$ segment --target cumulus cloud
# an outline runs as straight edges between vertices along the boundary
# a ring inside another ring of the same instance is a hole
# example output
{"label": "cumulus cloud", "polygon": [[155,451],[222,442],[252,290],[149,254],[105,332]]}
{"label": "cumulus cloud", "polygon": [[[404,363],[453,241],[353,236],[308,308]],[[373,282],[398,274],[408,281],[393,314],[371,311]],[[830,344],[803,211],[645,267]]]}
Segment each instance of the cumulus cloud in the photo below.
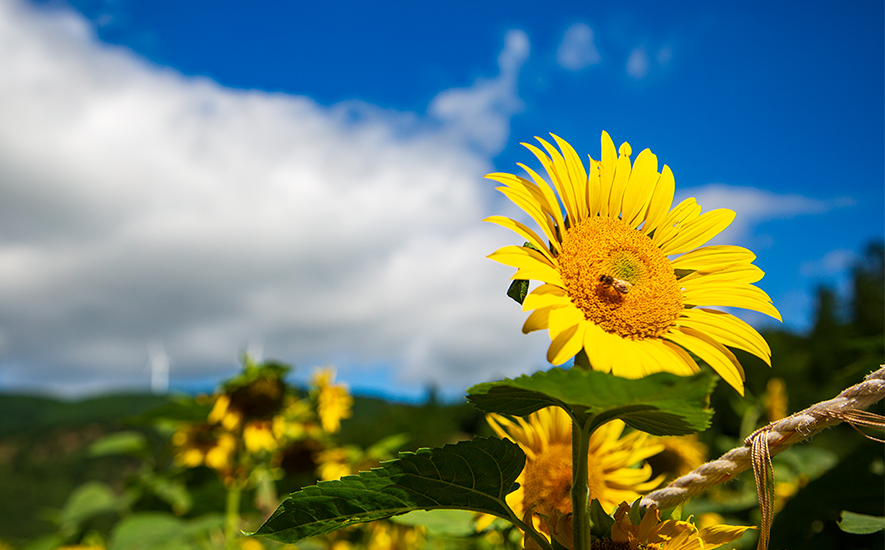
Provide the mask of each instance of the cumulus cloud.
{"label": "cumulus cloud", "polygon": [[556,58],[558,64],[565,69],[573,71],[580,71],[601,61],[601,57],[594,42],[594,33],[591,27],[583,23],[575,23],[567,29],[557,51]]}
{"label": "cumulus cloud", "polygon": [[523,105],[517,94],[516,86],[519,72],[530,51],[530,45],[526,34],[519,30],[510,30],[505,37],[505,47],[498,59],[500,71],[496,78],[488,79],[479,79],[470,87],[447,90],[437,95],[432,101],[429,107],[430,114],[442,123],[444,132],[454,134],[458,139],[474,146],[486,153],[497,153],[503,148],[509,135],[509,123],[512,115],[522,109]]}
{"label": "cumulus cloud", "polygon": [[626,71],[629,76],[636,79],[642,79],[648,74],[649,68],[649,60],[644,46],[640,46],[633,49],[629,55],[626,64]]}
{"label": "cumulus cloud", "polygon": [[811,277],[830,276],[844,274],[859,258],[858,253],[852,250],[840,248],[828,252],[819,259],[803,262],[800,266],[800,275],[807,277]]}
{"label": "cumulus cloud", "polygon": [[358,101],[324,107],[305,97],[226,89],[211,81],[148,65],[126,50],[101,44],[81,17],[65,11],[44,12],[14,1],[0,1],[0,65],[5,69],[0,84],[0,271],[0,387],[34,387],[73,390],[104,384],[147,383],[147,342],[162,340],[175,378],[228,374],[249,341],[260,341],[265,354],[306,367],[333,360],[346,370],[387,364],[396,370],[399,383],[461,388],[494,375],[513,375],[542,365],[545,340],[519,335],[520,309],[503,295],[511,271],[483,257],[502,243],[502,230],[481,224],[489,194],[480,177],[491,168],[488,155],[500,149],[508,137],[510,115],[521,106],[516,91],[518,72],[530,49],[526,36],[517,30],[508,34],[499,60],[500,74],[466,88],[441,92],[425,115],[387,111]]}
{"label": "cumulus cloud", "polygon": [[823,200],[795,194],[780,194],[765,190],[746,186],[736,186],[716,183],[699,187],[678,189],[676,202],[688,197],[695,197],[705,211],[717,208],[729,208],[739,213],[730,226],[711,241],[715,244],[725,244],[746,243],[750,237],[751,230],[763,222],[771,220],[788,219],[798,216],[820,214],[827,212],[835,208],[850,206],[854,202],[849,198],[845,197]]}

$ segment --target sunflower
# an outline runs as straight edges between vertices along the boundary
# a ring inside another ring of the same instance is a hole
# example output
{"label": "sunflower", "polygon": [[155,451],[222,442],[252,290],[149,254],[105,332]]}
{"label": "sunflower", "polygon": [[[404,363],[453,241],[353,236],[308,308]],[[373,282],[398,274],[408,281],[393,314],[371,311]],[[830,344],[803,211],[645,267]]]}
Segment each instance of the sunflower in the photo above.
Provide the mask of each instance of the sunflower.
{"label": "sunflower", "polygon": [[707,446],[700,442],[697,434],[690,434],[685,436],[673,436],[656,438],[657,442],[663,445],[663,451],[649,458],[648,462],[656,475],[662,473],[672,480],[692,471],[706,462],[707,458]]}
{"label": "sunflower", "polygon": [[539,159],[554,186],[526,165],[519,164],[533,180],[501,172],[485,176],[504,185],[498,189],[524,211],[540,226],[543,238],[525,224],[499,215],[485,219],[516,232],[527,241],[526,246],[505,246],[488,257],[518,269],[512,279],[542,282],[523,301],[523,310],[532,311],[522,328],[525,333],[548,328],[551,340],[546,359],[558,366],[585,349],[592,368],[635,379],[659,370],[688,375],[699,368],[687,350],[701,358],[732,386],[743,394],[743,368],[727,346],[750,352],[770,364],[770,348],[757,331],[733,315],[699,306],[737,307],[761,312],[780,320],[780,315],[765,292],[752,285],[764,275],[752,262],[756,256],[745,248],[724,245],[700,247],[733,222],[735,212],[723,208],[703,213],[693,197],[672,208],[675,184],[671,169],[665,165],[659,174],[657,158],[646,148],[631,166],[631,147],[625,142],[616,153],[611,137],[603,131],[601,160],[589,160],[589,175],[573,147],[553,134],[559,149],[537,137],[547,154],[531,144],[523,144]]}
{"label": "sunflower", "polygon": [[237,446],[237,442],[234,436],[212,424],[189,424],[172,435],[172,442],[175,447],[175,463],[188,468],[194,468],[204,465],[223,473],[229,472],[232,467],[232,462]]}
{"label": "sunflower", "polygon": [[330,367],[317,369],[313,375],[311,383],[315,388],[312,392],[315,396],[317,403],[317,413],[324,431],[329,434],[337,432],[340,428],[340,420],[351,417],[353,400],[344,384],[334,384],[335,370]]}
{"label": "sunflower", "polygon": [[[525,419],[517,417],[515,422],[496,414],[487,415],[488,423],[499,437],[510,439],[519,445],[526,454],[526,465],[517,479],[519,487],[507,496],[508,504],[520,518],[529,510],[544,516],[552,516],[555,510],[564,514],[572,511],[570,493],[572,482],[572,427],[570,417],[559,407],[549,407],[531,414]],[[625,424],[616,420],[604,425],[591,434],[589,446],[588,481],[591,499],[598,499],[605,510],[613,510],[619,502],[637,499],[641,493],[657,488],[661,479],[649,480],[652,472],[650,467],[644,464],[637,468],[645,459],[662,451],[664,446],[652,443],[649,435],[638,431],[623,435]]]}
{"label": "sunflower", "polygon": [[611,529],[611,541],[620,548],[651,550],[711,550],[740,538],[746,530],[755,528],[746,526],[716,525],[708,526],[698,530],[692,522],[672,520],[661,521],[660,513],[653,504],[636,525],[630,516],[631,506],[624,501],[614,513],[615,522]]}

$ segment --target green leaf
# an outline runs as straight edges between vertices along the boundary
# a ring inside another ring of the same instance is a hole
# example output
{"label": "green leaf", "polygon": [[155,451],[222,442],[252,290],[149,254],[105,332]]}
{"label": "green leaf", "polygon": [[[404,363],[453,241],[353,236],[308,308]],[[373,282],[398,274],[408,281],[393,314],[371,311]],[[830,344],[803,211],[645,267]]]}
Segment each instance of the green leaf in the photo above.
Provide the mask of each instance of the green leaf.
{"label": "green leaf", "polygon": [[429,535],[455,536],[462,537],[471,535],[476,532],[475,525],[476,513],[465,510],[439,510],[417,510],[391,519],[394,523],[411,526],[425,526]]}
{"label": "green leaf", "polygon": [[837,523],[839,528],[845,532],[853,534],[871,534],[885,529],[885,517],[879,517],[855,513],[848,511],[842,511],[840,519]]}
{"label": "green leaf", "polygon": [[708,398],[716,379],[706,371],[687,377],[664,373],[657,373],[636,380],[618,377],[611,374],[574,368],[568,369],[554,368],[550,370],[506,380],[475,385],[468,390],[468,400],[483,411],[508,415],[525,416],[547,406],[560,406],[575,416],[591,415],[597,426],[618,417],[631,427],[655,435],[683,435],[706,429],[714,412],[707,407]]}
{"label": "green leaf", "polygon": [[107,550],[199,550],[198,539],[210,532],[221,528],[224,524],[224,517],[219,514],[208,514],[192,520],[186,520],[164,512],[143,512],[123,519],[113,528]]}
{"label": "green leaf", "polygon": [[91,518],[105,514],[121,513],[127,509],[130,503],[125,496],[119,496],[107,485],[98,481],[91,481],[77,487],[69,496],[63,508],[55,514],[53,519],[58,523],[62,532],[67,534],[76,532],[80,527],[82,523]]}
{"label": "green leaf", "polygon": [[507,290],[507,296],[511,298],[522,305],[528,293],[530,281],[526,280],[513,280]]}
{"label": "green leaf", "polygon": [[525,456],[518,446],[509,441],[496,438],[476,438],[435,449],[420,449],[414,453],[402,453],[398,459],[383,463],[381,467],[336,481],[321,482],[290,495],[254,534],[268,537],[281,542],[295,542],[304,538],[325,534],[353,524],[383,519],[415,510],[460,509],[489,513],[507,519],[513,514],[503,499],[525,465]]}
{"label": "green leaf", "polygon": [[134,431],[120,431],[105,436],[91,444],[88,449],[89,455],[93,457],[112,455],[133,455],[138,456],[148,449],[147,441],[145,437],[142,433]]}

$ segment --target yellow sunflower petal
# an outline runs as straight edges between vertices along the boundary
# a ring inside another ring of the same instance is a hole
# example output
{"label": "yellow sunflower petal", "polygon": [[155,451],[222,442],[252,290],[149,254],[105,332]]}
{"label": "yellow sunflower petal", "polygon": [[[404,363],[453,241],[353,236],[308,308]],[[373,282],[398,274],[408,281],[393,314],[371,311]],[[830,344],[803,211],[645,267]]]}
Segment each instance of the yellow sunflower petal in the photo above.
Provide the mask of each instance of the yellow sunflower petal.
{"label": "yellow sunflower petal", "polygon": [[555,269],[554,263],[547,259],[545,255],[540,252],[524,246],[509,245],[501,248],[487,257],[508,266],[517,268],[530,266],[536,263]]}
{"label": "yellow sunflower petal", "polygon": [[660,247],[662,243],[666,242],[675,236],[682,225],[695,218],[701,213],[701,206],[697,204],[695,197],[690,197],[681,202],[666,214],[654,233],[653,237],[653,241]]}
{"label": "yellow sunflower petal", "polygon": [[669,166],[664,165],[651,197],[642,229],[642,232],[646,234],[655,229],[663,220],[671,208],[675,192],[675,182],[673,174]]}
{"label": "yellow sunflower petal", "polygon": [[[573,307],[551,307],[549,317],[549,329],[551,338],[556,338],[562,332],[585,321],[580,311]],[[581,335],[583,339],[583,330]]]}
{"label": "yellow sunflower petal", "polygon": [[704,549],[713,549],[733,541],[741,537],[746,530],[755,529],[754,526],[715,525],[703,528],[699,531],[698,536],[704,543]]}
{"label": "yellow sunflower petal", "polygon": [[599,166],[600,170],[600,195],[599,214],[602,216],[609,216],[609,199],[614,180],[617,163],[617,151],[611,138],[607,132],[603,131],[601,138],[601,158]]}
{"label": "yellow sunflower petal", "polygon": [[717,285],[706,285],[700,288],[694,287],[684,289],[683,293],[684,303],[695,306],[711,306],[736,307],[760,312],[782,321],[781,317],[777,309],[772,305],[770,297],[762,290],[749,285],[738,286],[731,284],[721,284]]}
{"label": "yellow sunflower petal", "polygon": [[555,308],[548,307],[546,308],[537,309],[530,314],[524,323],[521,331],[525,334],[539,330],[546,330],[549,326],[549,312]]}
{"label": "yellow sunflower petal", "polygon": [[623,197],[623,218],[631,228],[636,228],[643,219],[645,213],[656,186],[659,176],[657,172],[657,157],[648,149],[644,149],[637,157],[633,166],[629,182],[629,192]]}
{"label": "yellow sunflower petal", "polygon": [[751,284],[757,282],[763,278],[764,272],[756,266],[751,264],[733,264],[722,269],[714,271],[695,271],[679,279],[680,284],[685,288],[694,287],[702,287],[708,284],[735,283],[740,284]]}
{"label": "yellow sunflower petal", "polygon": [[736,264],[750,263],[756,259],[756,255],[748,249],[730,245],[709,245],[686,253],[672,260],[671,264],[675,269],[694,270],[712,270],[719,269]]}
{"label": "yellow sunflower petal", "polygon": [[646,370],[647,366],[643,364],[641,354],[636,347],[632,346],[633,341],[627,341],[615,335],[615,339],[610,340],[610,345],[613,345],[617,359],[612,366],[612,374],[622,377],[634,379],[642,377],[649,374]]}
{"label": "yellow sunflower petal", "polygon": [[525,334],[539,330],[546,330],[550,325],[550,310],[555,308],[544,307],[546,308],[537,309],[528,316],[522,326],[522,333]]}
{"label": "yellow sunflower petal", "polygon": [[700,368],[691,356],[682,348],[664,340],[649,339],[643,343],[657,355],[659,364],[665,364],[667,367],[661,370],[683,376],[687,376],[699,372]]}
{"label": "yellow sunflower petal", "polygon": [[560,365],[571,359],[581,350],[583,343],[583,335],[585,331],[585,327],[583,323],[579,323],[568,328],[558,334],[552,341],[547,352],[547,361],[554,365]]}
{"label": "yellow sunflower petal", "polygon": [[500,249],[487,257],[508,266],[517,267],[517,272],[511,278],[515,280],[535,280],[564,286],[560,274],[553,264],[541,253],[530,248],[511,245]]}
{"label": "yellow sunflower petal", "polygon": [[667,339],[689,350],[697,355],[715,370],[726,382],[737,390],[740,395],[744,395],[742,368],[732,353],[723,346],[703,333],[694,329],[686,327],[680,327],[672,330],[665,335]]}
{"label": "yellow sunflower petal", "polygon": [[496,224],[500,226],[511,230],[524,238],[539,250],[552,263],[554,259],[547,246],[544,242],[532,229],[517,221],[503,216],[489,216],[482,221]]}
{"label": "yellow sunflower petal", "polygon": [[588,358],[593,369],[602,372],[611,372],[617,356],[616,354],[617,344],[620,337],[607,333],[595,324],[588,324],[584,337],[584,348],[587,352]]}
{"label": "yellow sunflower petal", "polygon": [[724,345],[744,350],[762,359],[771,367],[771,350],[764,338],[752,327],[740,319],[730,314],[715,310],[699,308],[685,309],[678,321],[681,325],[689,327],[708,334]]}
{"label": "yellow sunflower petal", "polygon": [[497,187],[496,189],[509,199],[517,206],[529,215],[542,230],[547,238],[551,241],[558,241],[554,223],[551,221],[549,216],[526,190],[509,187]]}
{"label": "yellow sunflower petal", "polygon": [[[559,166],[539,149],[532,144],[521,143],[534,154],[544,167],[559,196],[561,202],[566,212],[569,221],[566,225],[574,224],[577,217],[577,214],[574,203],[574,194],[572,187],[569,183],[567,171],[564,170],[564,163]],[[554,158],[559,155],[551,145],[541,138],[535,137],[550,153],[552,149]]]}
{"label": "yellow sunflower petal", "polygon": [[553,188],[548,184],[546,180],[531,168],[522,163],[517,163],[517,165],[527,172],[532,178],[536,186],[541,192],[545,200],[545,210],[551,215],[553,219],[559,227],[564,227],[564,220],[560,203]]}
{"label": "yellow sunflower petal", "polygon": [[570,305],[570,299],[564,289],[555,285],[545,284],[538,287],[527,295],[523,303],[523,311],[528,311],[548,307],[564,307]]}
{"label": "yellow sunflower petal", "polygon": [[571,145],[554,134],[551,134],[562,152],[564,160],[568,169],[569,177],[576,185],[572,186],[575,192],[575,204],[577,221],[585,219],[588,214],[587,189],[586,183],[588,179],[587,173],[578,155]]}
{"label": "yellow sunflower petal", "polygon": [[727,209],[716,209],[682,223],[677,233],[670,239],[662,241],[657,241],[662,251],[667,255],[680,254],[686,252],[706,243],[731,224],[736,215],[734,211]]}
{"label": "yellow sunflower petal", "polygon": [[588,180],[586,197],[588,208],[588,217],[596,216],[599,210],[601,186],[600,181],[600,167],[599,162],[594,160],[591,156],[588,155],[589,166],[588,173]]}
{"label": "yellow sunflower petal", "polygon": [[630,156],[632,152],[630,145],[625,141],[619,148],[619,154],[609,200],[608,212],[610,217],[616,217],[622,212],[623,200],[630,178],[631,170],[631,165]]}

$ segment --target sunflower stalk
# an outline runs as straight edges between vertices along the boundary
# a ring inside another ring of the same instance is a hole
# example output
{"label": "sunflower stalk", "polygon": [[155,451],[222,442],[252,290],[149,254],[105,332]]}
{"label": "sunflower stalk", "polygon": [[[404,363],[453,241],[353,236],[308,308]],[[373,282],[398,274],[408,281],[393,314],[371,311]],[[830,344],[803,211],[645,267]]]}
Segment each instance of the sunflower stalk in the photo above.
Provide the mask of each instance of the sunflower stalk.
{"label": "sunflower stalk", "polygon": [[582,424],[573,417],[572,422],[572,453],[573,475],[571,494],[571,498],[573,514],[573,549],[578,550],[589,550],[591,546],[591,525],[589,496],[588,471],[590,428],[593,424],[589,418]]}
{"label": "sunflower stalk", "polygon": [[230,483],[227,489],[225,512],[225,526],[224,530],[225,538],[225,550],[232,550],[237,548],[237,538],[239,534],[239,527],[240,517],[239,512],[242,489],[242,485],[238,480],[234,479]]}

